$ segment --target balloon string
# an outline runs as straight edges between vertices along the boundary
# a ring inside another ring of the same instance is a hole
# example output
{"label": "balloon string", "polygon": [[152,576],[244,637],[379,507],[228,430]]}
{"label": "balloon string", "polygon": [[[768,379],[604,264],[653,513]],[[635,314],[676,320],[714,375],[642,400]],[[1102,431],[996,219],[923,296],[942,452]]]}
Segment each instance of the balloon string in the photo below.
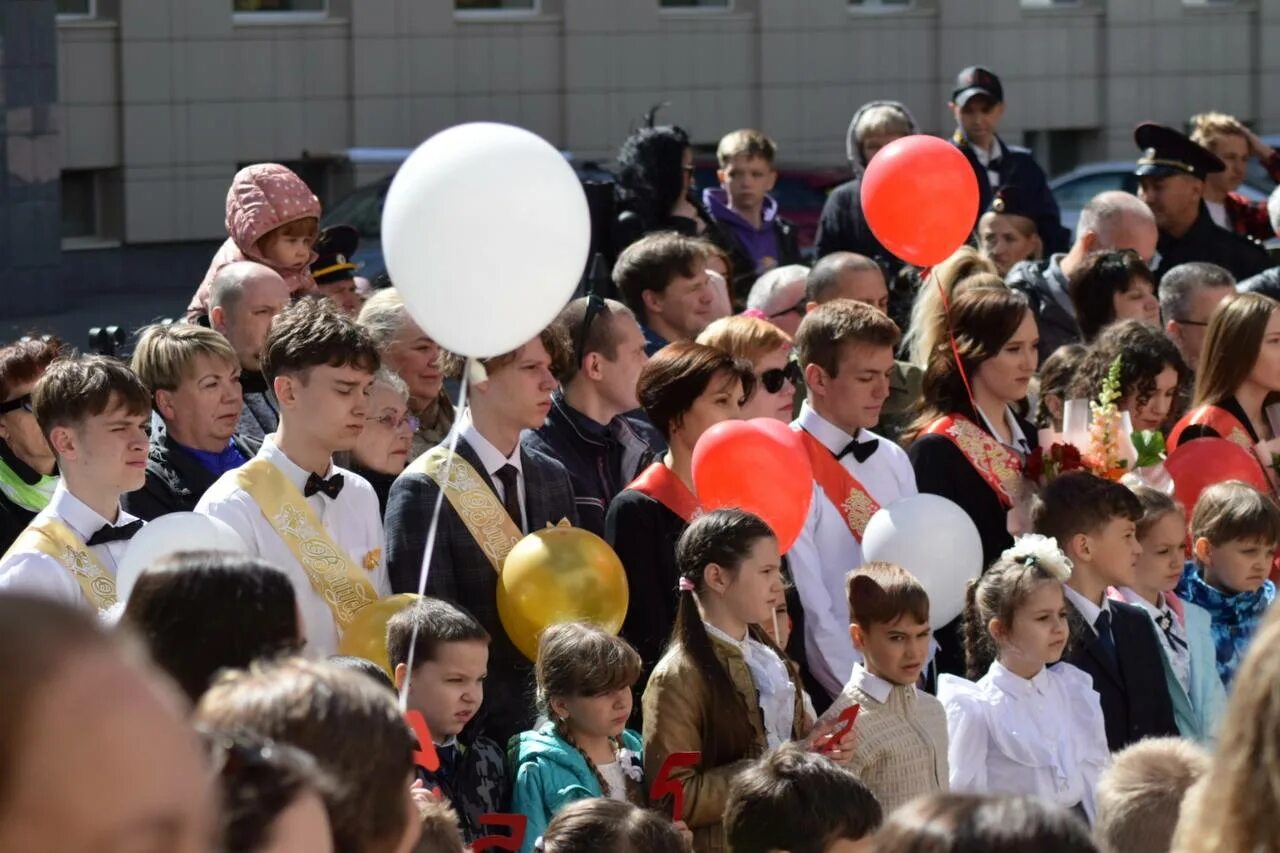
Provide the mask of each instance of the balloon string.
{"label": "balloon string", "polygon": [[943,305],[949,343],[954,356],[957,369],[965,388],[970,403],[976,415],[977,405],[973,395],[972,388],[960,355],[954,332],[954,327],[949,300],[941,281],[936,274],[936,266],[926,270],[926,278],[931,277],[938,288]]}
{"label": "balloon string", "polygon": [[[434,548],[446,490],[441,487],[434,504],[423,556],[418,585],[418,596],[424,595],[430,561]],[[407,703],[414,664],[414,656],[418,631],[418,624],[415,620],[409,645],[404,681],[399,692],[399,705],[402,712],[407,711]],[[465,410],[467,402],[468,381],[475,370],[483,371],[483,366],[469,358],[460,383],[459,397],[456,408],[459,415]],[[454,428],[448,438],[448,447],[449,453],[444,466],[441,481],[447,483],[461,433],[460,429]]]}

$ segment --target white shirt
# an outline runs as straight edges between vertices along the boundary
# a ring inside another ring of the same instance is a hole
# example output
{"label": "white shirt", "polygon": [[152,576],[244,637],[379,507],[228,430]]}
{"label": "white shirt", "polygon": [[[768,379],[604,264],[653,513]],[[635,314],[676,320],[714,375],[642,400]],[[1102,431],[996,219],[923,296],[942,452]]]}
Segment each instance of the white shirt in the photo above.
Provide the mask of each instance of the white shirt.
{"label": "white shirt", "polygon": [[1225,204],[1220,202],[1211,202],[1206,199],[1205,202],[1212,219],[1217,226],[1226,229],[1231,230],[1231,225],[1226,211]]}
{"label": "white shirt", "polygon": [[[195,511],[227,522],[241,537],[251,553],[281,569],[291,580],[301,614],[308,655],[329,656],[337,652],[338,635],[332,612],[322,596],[312,585],[306,572],[286,543],[274,529],[252,497],[239,486],[235,471],[225,473],[209,488],[196,506]],[[356,568],[363,570],[366,557],[375,553],[378,566],[367,575],[379,597],[390,594],[385,561],[385,542],[377,495],[368,482],[358,475],[330,464],[326,478],[340,472],[345,484],[335,500],[320,492],[307,498],[307,504],[333,541],[346,552]],[[280,450],[273,434],[267,436],[257,455],[275,465],[301,493],[311,473],[297,465]]]}
{"label": "white shirt", "polygon": [[712,624],[704,622],[705,629],[709,635],[736,648],[741,652],[754,681],[765,730],[768,747],[775,748],[790,740],[794,728],[795,696],[796,687],[785,664],[777,654],[767,646],[751,638],[749,633],[741,640],[737,640]]}
{"label": "white shirt", "polygon": [[596,766],[608,787],[603,793],[606,798],[625,801],[627,797],[625,776],[619,762],[617,760]]}
{"label": "white shirt", "polygon": [[1042,670],[1031,679],[1021,678],[996,661],[977,684],[949,675],[939,676],[938,697],[946,709],[949,740],[948,757],[951,790],[963,792],[1034,796],[1069,808],[1079,803],[1092,823],[1095,814],[1094,797],[1098,779],[1110,760],[1101,703],[1090,676],[1065,662]]}
{"label": "white shirt", "polygon": [[[1123,587],[1118,590],[1125,601],[1142,609],[1152,621],[1162,648],[1177,679],[1186,693],[1190,696],[1191,688],[1191,673],[1192,661],[1185,628],[1180,620],[1167,603],[1167,593],[1162,593],[1160,607],[1155,606],[1131,588]],[[1161,624],[1163,620],[1170,627],[1167,633]]]}
{"label": "white shirt", "polygon": [[[506,456],[475,428],[469,406],[460,416],[454,428],[476,453],[493,483],[499,502],[505,501],[505,487],[496,473],[505,466],[509,465],[515,468],[517,472],[518,499],[521,510],[520,526],[522,531],[528,531],[525,484],[519,441],[510,456]],[[446,438],[442,443],[447,447],[450,439]]]}
{"label": "white shirt", "polygon": [[991,189],[998,189],[1001,184],[1001,177],[998,171],[990,168],[991,161],[1000,157],[1005,153],[1000,140],[995,138],[990,149],[983,149],[970,143],[976,158],[982,166],[986,169]]}
{"label": "white shirt", "polygon": [[980,409],[976,410],[993,437],[1004,446],[1018,453],[1020,458],[1024,461],[1030,452],[1030,445],[1018,421],[1011,408],[1006,406],[1004,410],[1004,417],[1006,426],[1010,434],[1010,439],[1007,443],[1002,439],[985,413]]}
{"label": "white shirt", "polygon": [[[804,609],[806,655],[810,671],[831,696],[837,695],[848,680],[854,664],[860,660],[849,635],[849,614],[845,584],[846,574],[864,564],[861,546],[848,527],[845,515],[814,481],[810,509],[804,527],[787,555],[790,572]],[[868,430],[859,430],[859,441],[877,439],[879,443],[874,453],[861,464],[850,454],[838,460],[882,507],[918,493],[914,472],[907,454],[898,445]],[[815,412],[806,401],[793,425],[809,433],[835,455],[840,453],[853,438]]]}
{"label": "white shirt", "polygon": [[1063,584],[1064,593],[1068,601],[1074,606],[1086,623],[1094,632],[1096,637],[1097,631],[1095,624],[1103,609],[1110,613],[1109,600],[1104,597],[1102,604],[1098,605],[1084,597],[1083,595],[1067,584]]}
{"label": "white shirt", "polygon": [[[21,551],[10,553],[0,566],[0,592],[22,592],[46,597],[71,605],[93,610],[94,606],[84,596],[76,579],[59,561],[41,552]],[[119,508],[115,525],[113,525],[66,489],[65,480],[60,480],[47,506],[36,515],[32,523],[52,518],[60,519],[84,542],[104,526],[124,526],[138,519]],[[126,539],[87,548],[103,567],[114,576],[118,571],[129,544]]]}

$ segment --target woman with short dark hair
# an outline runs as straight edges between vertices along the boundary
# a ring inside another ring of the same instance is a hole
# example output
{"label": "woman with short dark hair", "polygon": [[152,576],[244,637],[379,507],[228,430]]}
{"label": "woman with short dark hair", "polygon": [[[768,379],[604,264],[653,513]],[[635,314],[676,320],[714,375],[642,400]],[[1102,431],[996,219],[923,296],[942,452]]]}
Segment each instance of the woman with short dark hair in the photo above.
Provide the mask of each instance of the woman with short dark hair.
{"label": "woman with short dark hair", "polygon": [[1097,252],[1089,256],[1082,267],[1070,276],[1069,291],[1084,342],[1091,343],[1105,327],[1120,320],[1133,319],[1159,326],[1160,316],[1156,282],[1152,272],[1136,253],[1131,250]]}

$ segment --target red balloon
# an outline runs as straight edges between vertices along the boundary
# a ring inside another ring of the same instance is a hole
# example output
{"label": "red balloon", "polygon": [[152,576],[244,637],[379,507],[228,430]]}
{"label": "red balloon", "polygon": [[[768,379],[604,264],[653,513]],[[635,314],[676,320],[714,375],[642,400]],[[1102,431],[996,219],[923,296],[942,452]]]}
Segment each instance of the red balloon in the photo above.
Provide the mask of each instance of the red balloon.
{"label": "red balloon", "polygon": [[753,513],[768,523],[778,540],[780,551],[787,552],[802,530],[812,499],[812,470],[801,436],[779,420],[758,418],[748,421],[726,421],[709,428],[696,443],[692,459],[692,472],[697,496],[703,509],[735,507]]}
{"label": "red balloon", "polygon": [[1189,514],[1203,490],[1213,484],[1234,480],[1242,481],[1265,493],[1270,493],[1270,486],[1257,458],[1238,444],[1224,438],[1204,437],[1181,443],[1168,457],[1163,465],[1173,480],[1176,497]]}
{"label": "red balloon", "polygon": [[967,240],[973,230],[978,215],[979,189],[974,170],[962,152],[948,141],[928,135],[911,135],[894,141],[876,153],[866,168],[861,185],[861,203],[868,224],[875,235],[888,250],[901,259],[917,266],[932,266],[946,259]]}

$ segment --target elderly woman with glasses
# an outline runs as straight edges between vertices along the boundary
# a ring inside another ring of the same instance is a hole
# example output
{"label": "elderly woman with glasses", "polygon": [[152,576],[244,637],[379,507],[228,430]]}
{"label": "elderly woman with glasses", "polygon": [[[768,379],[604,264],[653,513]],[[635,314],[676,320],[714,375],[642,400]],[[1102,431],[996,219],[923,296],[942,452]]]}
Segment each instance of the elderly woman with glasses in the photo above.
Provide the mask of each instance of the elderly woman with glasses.
{"label": "elderly woman with glasses", "polygon": [[377,373],[369,389],[368,408],[365,427],[343,465],[366,479],[373,487],[378,496],[381,510],[384,515],[391,485],[409,463],[412,442],[419,429],[418,418],[409,412],[410,392],[407,383],[397,374],[384,368]]}
{"label": "elderly woman with glasses", "polygon": [[794,336],[806,312],[807,304],[806,280],[810,270],[807,266],[795,264],[776,268],[762,275],[754,284],[747,299],[747,314],[770,322],[790,337]]}
{"label": "elderly woman with glasses", "polygon": [[802,379],[800,367],[790,358],[792,338],[773,324],[755,317],[736,316],[715,321],[697,339],[698,343],[717,348],[752,365],[756,378],[755,389],[740,410],[742,419],[771,418],[787,423],[791,422],[797,387]]}
{"label": "elderly woman with glasses", "polygon": [[31,412],[31,390],[46,368],[60,354],[61,342],[28,339],[0,348],[0,409],[0,553],[7,550],[34,516],[47,505],[58,482],[54,454]]}

